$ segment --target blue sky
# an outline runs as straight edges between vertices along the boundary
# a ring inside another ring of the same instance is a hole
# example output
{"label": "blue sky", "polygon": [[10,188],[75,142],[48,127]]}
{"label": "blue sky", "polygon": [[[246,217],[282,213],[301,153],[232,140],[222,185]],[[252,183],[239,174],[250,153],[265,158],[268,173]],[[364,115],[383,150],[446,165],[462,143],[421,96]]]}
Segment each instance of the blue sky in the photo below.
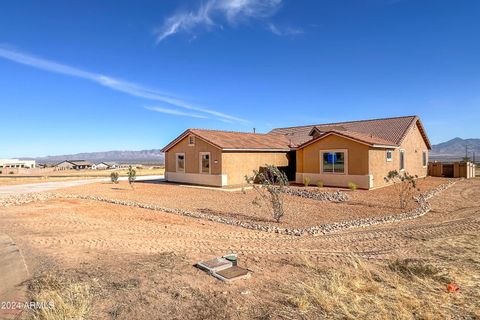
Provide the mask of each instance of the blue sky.
{"label": "blue sky", "polygon": [[79,152],[160,148],[188,127],[249,131],[254,127],[261,133],[275,127],[416,114],[420,116],[433,143],[441,142],[457,136],[464,138],[480,138],[480,2],[447,0],[318,0],[314,1],[282,0],[125,1],[2,1],[0,8],[0,95],[1,133],[0,157],[38,156]]}

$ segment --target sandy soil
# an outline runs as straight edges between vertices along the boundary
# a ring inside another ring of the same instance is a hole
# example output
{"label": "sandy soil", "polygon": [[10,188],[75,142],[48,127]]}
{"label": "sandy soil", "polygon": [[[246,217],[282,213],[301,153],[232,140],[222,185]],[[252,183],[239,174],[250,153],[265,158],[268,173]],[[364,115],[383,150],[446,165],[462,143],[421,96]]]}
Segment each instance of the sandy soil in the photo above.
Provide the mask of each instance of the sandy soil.
{"label": "sandy soil", "polygon": [[[302,262],[304,258],[324,267],[339,268],[353,255],[374,262],[403,257],[425,258],[424,243],[470,234],[477,235],[480,228],[480,179],[459,182],[431,201],[434,209],[423,217],[410,221],[348,231],[317,237],[292,237],[260,232],[146,210],[82,200],[56,200],[0,209],[0,233],[6,233],[16,242],[24,256],[30,272],[36,279],[53,275],[56,281],[67,280],[87,284],[95,297],[88,315],[92,319],[147,319],[168,318],[223,319],[236,317],[240,319],[282,317],[282,308],[292,308],[285,300],[299,280],[305,278]],[[191,266],[196,262],[230,252],[238,252],[241,265],[253,270],[253,278],[226,285]],[[141,190],[166,186],[139,185],[133,194],[139,195]],[[287,318],[304,318],[301,310],[294,309],[295,315]],[[461,283],[467,300],[470,289],[466,283]],[[95,187],[108,189],[112,186],[100,185]],[[457,306],[465,301],[451,301]]]}
{"label": "sandy soil", "polygon": [[[217,190],[193,188],[169,183],[136,183],[133,191],[126,181],[116,185],[105,183],[101,183],[64,189],[62,192],[66,193],[96,195],[114,199],[134,200],[140,202],[159,205],[170,208],[176,208],[232,217],[236,219],[273,225],[277,225],[266,207],[260,208],[252,203],[256,196],[256,192],[252,190],[229,192]],[[288,195],[285,196],[285,215],[280,224],[281,226],[294,227],[308,227],[333,222],[346,221],[359,218],[396,214],[406,211],[399,208],[397,195],[392,186],[374,190],[358,190],[354,192],[349,190],[342,190],[350,195],[351,200],[343,203],[322,202]],[[418,183],[419,193],[424,192],[446,182],[446,178],[433,178],[420,179]],[[340,189],[322,188],[321,191],[335,191]],[[412,201],[407,209],[413,208],[416,204]],[[320,190],[316,187],[309,187],[309,190],[315,191]]]}

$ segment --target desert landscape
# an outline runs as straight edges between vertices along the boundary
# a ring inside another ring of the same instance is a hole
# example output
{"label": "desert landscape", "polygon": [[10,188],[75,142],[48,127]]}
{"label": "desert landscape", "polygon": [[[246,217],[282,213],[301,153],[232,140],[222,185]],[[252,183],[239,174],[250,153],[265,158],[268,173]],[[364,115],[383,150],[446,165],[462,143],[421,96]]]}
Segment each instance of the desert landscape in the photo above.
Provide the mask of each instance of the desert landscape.
{"label": "desert landscape", "polygon": [[[369,191],[326,188],[320,192],[345,192],[350,199],[343,202],[321,201],[287,195],[285,219],[278,223],[251,204],[254,193],[252,189],[227,191],[158,182],[138,182],[133,189],[126,181],[115,184],[104,182],[61,189],[54,193],[24,194],[0,198],[2,204],[0,234],[6,234],[20,251],[25,262],[26,274],[21,286],[14,288],[15,295],[37,302],[53,301],[55,309],[2,310],[4,316],[41,319],[147,319],[164,318],[187,319],[224,318],[259,319],[377,318],[475,318],[480,316],[480,297],[478,289],[480,261],[479,211],[480,179],[455,180],[429,177],[419,181],[419,195],[444,185],[449,187],[428,199],[432,209],[422,216],[397,222],[385,222],[366,227],[356,227],[314,235],[297,236],[252,229],[185,215],[181,212],[203,212],[236,220],[280,227],[298,228],[354,220],[372,216],[400,214],[392,187]],[[225,284],[193,266],[197,261],[236,252],[240,265],[251,271],[251,278]],[[175,213],[138,208],[137,203],[148,203],[179,210]],[[447,286],[453,283],[459,287],[459,291],[449,292]],[[127,200],[121,204],[107,203],[105,199]],[[406,210],[415,209],[412,201]]]}

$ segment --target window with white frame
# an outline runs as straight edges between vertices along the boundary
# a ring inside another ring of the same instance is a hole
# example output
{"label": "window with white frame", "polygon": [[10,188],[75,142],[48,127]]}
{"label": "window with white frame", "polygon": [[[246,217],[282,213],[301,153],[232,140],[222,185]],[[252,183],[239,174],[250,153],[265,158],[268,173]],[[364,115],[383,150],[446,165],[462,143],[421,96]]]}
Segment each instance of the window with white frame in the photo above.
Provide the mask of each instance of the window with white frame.
{"label": "window with white frame", "polygon": [[388,162],[392,161],[393,157],[393,151],[391,150],[387,150],[386,153],[386,161],[390,161]]}
{"label": "window with white frame", "polygon": [[194,146],[195,144],[195,137],[194,135],[190,135],[188,138],[188,142],[189,146]]}
{"label": "window with white frame", "polygon": [[400,170],[404,170],[405,168],[405,152],[404,150],[400,150]]}
{"label": "window with white frame", "polygon": [[206,174],[210,174],[210,153],[208,152],[203,152],[201,153],[200,154],[200,173]]}
{"label": "window with white frame", "polygon": [[185,154],[183,153],[177,153],[176,156],[176,171],[179,172],[185,172]]}
{"label": "window with white frame", "polygon": [[322,170],[323,173],[345,173],[345,166],[346,160],[344,151],[330,151],[326,152],[321,152]]}
{"label": "window with white frame", "polygon": [[427,151],[423,151],[422,154],[422,161],[423,167],[426,167],[427,165],[428,160],[427,155]]}

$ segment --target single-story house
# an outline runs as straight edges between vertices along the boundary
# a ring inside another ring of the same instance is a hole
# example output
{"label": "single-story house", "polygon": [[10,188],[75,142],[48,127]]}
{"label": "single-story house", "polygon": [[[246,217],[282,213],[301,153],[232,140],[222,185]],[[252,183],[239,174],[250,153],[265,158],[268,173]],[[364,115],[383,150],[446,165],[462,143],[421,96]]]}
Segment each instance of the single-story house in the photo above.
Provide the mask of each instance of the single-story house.
{"label": "single-story house", "polygon": [[77,170],[84,169],[93,169],[95,165],[92,163],[88,161],[82,160],[65,160],[55,165],[58,171],[59,170],[69,170],[73,169]]}
{"label": "single-story house", "polygon": [[95,169],[99,170],[114,169],[118,168],[118,164],[114,162],[100,162],[95,165]]}
{"label": "single-story house", "polygon": [[275,165],[284,169],[291,180],[301,184],[307,176],[313,185],[320,181],[326,186],[347,187],[349,182],[355,183],[359,188],[368,189],[380,187],[385,185],[384,177],[392,170],[404,171],[422,178],[427,175],[428,154],[431,146],[423,125],[417,116],[400,117],[322,124],[273,129],[269,133],[263,134],[212,130],[198,129],[188,129],[161,150],[165,153],[165,180],[170,181],[215,186],[225,186],[245,183],[245,176],[267,164]]}

